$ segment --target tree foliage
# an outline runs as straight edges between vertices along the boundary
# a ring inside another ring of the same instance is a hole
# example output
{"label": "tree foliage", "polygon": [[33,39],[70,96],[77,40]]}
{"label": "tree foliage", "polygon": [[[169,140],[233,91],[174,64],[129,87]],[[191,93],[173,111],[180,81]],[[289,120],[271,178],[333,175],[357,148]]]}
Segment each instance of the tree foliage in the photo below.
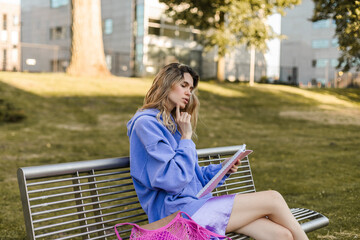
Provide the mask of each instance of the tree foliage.
{"label": "tree foliage", "polygon": [[311,20],[315,22],[316,21],[327,19],[331,19],[335,22],[336,26],[335,37],[338,37],[339,48],[342,52],[339,58],[339,63],[337,67],[342,69],[344,71],[348,71],[355,66],[360,71],[360,0],[344,0],[340,1],[336,0],[314,0],[315,6],[313,16]]}
{"label": "tree foliage", "polygon": [[218,46],[218,56],[223,56],[234,47],[243,44],[247,45],[248,47],[253,46],[259,50],[266,50],[266,40],[272,39],[279,36],[273,30],[265,21],[267,17],[275,13],[284,14],[284,9],[299,4],[302,0],[240,0],[195,0],[159,0],[168,6],[167,13],[171,17],[179,24],[183,24],[188,26],[192,26],[202,31],[200,41],[207,49]]}

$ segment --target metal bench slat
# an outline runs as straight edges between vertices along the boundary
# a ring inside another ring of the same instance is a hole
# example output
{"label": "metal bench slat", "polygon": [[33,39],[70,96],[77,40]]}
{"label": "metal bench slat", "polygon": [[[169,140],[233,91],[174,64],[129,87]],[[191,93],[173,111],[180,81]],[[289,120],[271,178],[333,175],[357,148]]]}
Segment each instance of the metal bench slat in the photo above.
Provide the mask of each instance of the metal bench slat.
{"label": "metal bench slat", "polygon": [[300,217],[308,215],[314,213],[314,211],[311,211],[307,209],[303,209],[305,210],[298,212],[294,214],[292,214],[296,217]]}
{"label": "metal bench slat", "polygon": [[[94,209],[86,210],[82,212],[77,212],[61,215],[57,215],[57,216],[39,219],[33,221],[34,225],[37,223],[40,223],[48,221],[56,220],[58,219],[71,217],[79,215],[84,213],[86,214],[95,212],[101,210],[108,210],[113,208],[117,208],[125,206],[128,206],[136,204],[140,206],[139,201],[133,201],[135,202],[131,202],[114,205],[105,207],[102,207],[98,209]],[[138,208],[130,208],[119,212],[123,213],[131,211],[134,211],[142,209],[141,207],[136,207]]]}
{"label": "metal bench slat", "polygon": [[297,221],[307,220],[312,218],[316,216],[320,216],[319,215],[318,213],[312,213],[314,214],[306,215],[306,216],[301,218],[297,218]]}
{"label": "metal bench slat", "polygon": [[[245,186],[231,189],[219,190],[215,192],[218,194],[227,193],[232,191],[241,189],[250,188],[249,192],[250,191],[253,189],[253,185],[247,185],[249,186]],[[241,193],[243,193],[242,191]]]}
{"label": "metal bench slat", "polygon": [[41,193],[49,191],[59,190],[76,187],[92,185],[92,184],[107,183],[116,181],[127,180],[132,179],[127,177],[128,178],[120,178],[104,180],[91,182],[87,182],[83,183],[66,185],[49,188],[44,188],[40,189],[30,190],[27,192],[30,194],[37,193]]}
{"label": "metal bench slat", "polygon": [[[57,205],[66,203],[73,202],[80,200],[86,200],[91,199],[95,197],[101,197],[110,196],[112,195],[124,193],[125,191],[116,191],[117,192],[102,193],[104,194],[91,195],[84,197],[75,198],[58,201],[53,202],[49,202],[35,205],[32,205],[31,208],[32,209],[38,208],[45,207],[53,205]],[[126,192],[130,192],[128,191],[126,191]],[[133,191],[132,189],[131,191]]]}
{"label": "metal bench slat", "polygon": [[67,181],[71,181],[77,179],[86,179],[90,177],[100,177],[116,175],[125,174],[129,173],[129,171],[124,171],[120,172],[113,172],[101,174],[90,175],[86,175],[77,177],[73,177],[57,179],[50,180],[38,182],[28,183],[27,186],[29,187],[41,185],[56,183],[61,182]]}
{"label": "metal bench slat", "polygon": [[130,198],[137,198],[137,195],[133,195],[129,196],[117,198],[95,202],[76,205],[65,207],[55,209],[51,210],[49,210],[33,213],[32,216],[34,216],[51,213],[66,210],[70,210],[76,208],[88,206],[92,206],[90,205],[105,203],[118,201]]}
{"label": "metal bench slat", "polygon": [[[52,198],[68,196],[68,195],[72,195],[80,193],[85,193],[90,192],[96,190],[108,190],[114,188],[118,188],[123,187],[130,186],[134,185],[131,183],[127,183],[125,184],[113,185],[109,186],[93,188],[89,189],[84,189],[80,191],[73,191],[62,193],[57,194],[45,195],[37,197],[30,198],[29,201],[47,200],[48,199]],[[122,193],[124,192],[135,191],[135,189],[131,188],[133,189],[128,189],[121,192]]]}

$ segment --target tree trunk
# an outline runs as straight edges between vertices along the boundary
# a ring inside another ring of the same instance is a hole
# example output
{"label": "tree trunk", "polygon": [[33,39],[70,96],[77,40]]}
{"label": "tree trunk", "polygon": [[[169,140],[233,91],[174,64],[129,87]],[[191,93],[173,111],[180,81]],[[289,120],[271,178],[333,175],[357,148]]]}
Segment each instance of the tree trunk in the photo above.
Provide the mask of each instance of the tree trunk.
{"label": "tree trunk", "polygon": [[224,82],[225,80],[225,57],[219,55],[217,65],[217,80],[221,82]]}
{"label": "tree trunk", "polygon": [[111,75],[106,65],[103,42],[102,31],[101,6],[100,0],[72,0],[72,34],[71,57],[70,65],[67,69],[67,73],[77,76],[102,76]]}

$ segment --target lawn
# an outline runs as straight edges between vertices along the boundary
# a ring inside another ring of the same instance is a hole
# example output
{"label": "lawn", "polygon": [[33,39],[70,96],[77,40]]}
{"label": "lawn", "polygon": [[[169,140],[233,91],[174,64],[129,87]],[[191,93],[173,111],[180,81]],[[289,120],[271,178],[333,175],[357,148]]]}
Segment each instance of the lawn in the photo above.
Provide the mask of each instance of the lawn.
{"label": "lawn", "polygon": [[[199,86],[199,98],[201,102],[200,117],[197,131],[198,137],[195,141],[198,148],[245,144],[255,152],[250,157],[257,190],[275,189],[283,194],[290,207],[302,207],[317,210],[330,218],[330,225],[309,235],[310,239],[354,239],[360,237],[360,155],[360,89],[302,89],[288,86],[256,84],[253,88],[245,84],[201,82]],[[126,134],[126,123],[142,104],[143,97],[151,83],[151,79],[111,77],[106,79],[94,78],[75,78],[60,74],[0,73],[0,98],[18,108],[26,115],[26,119],[17,123],[0,123],[0,201],[2,208],[0,219],[0,239],[25,239],[25,228],[15,170],[19,167],[121,156],[128,155],[128,140]]]}

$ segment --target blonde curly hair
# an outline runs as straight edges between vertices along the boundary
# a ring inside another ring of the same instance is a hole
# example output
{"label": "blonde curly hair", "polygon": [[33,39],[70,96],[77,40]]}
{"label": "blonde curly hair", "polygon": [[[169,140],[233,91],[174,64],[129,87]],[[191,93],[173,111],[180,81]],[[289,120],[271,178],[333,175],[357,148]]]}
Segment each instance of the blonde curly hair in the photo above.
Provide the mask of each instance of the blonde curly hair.
{"label": "blonde curly hair", "polygon": [[176,131],[176,124],[171,118],[171,114],[175,120],[175,109],[169,109],[169,99],[168,97],[170,92],[174,85],[181,82],[184,78],[184,73],[188,73],[192,76],[194,88],[191,95],[189,102],[183,110],[191,115],[191,121],[194,132],[197,124],[198,114],[198,109],[200,104],[198,99],[196,95],[196,91],[199,79],[199,76],[193,69],[186,65],[178,63],[170,63],[162,68],[155,77],[153,83],[146,95],[144,99],[144,103],[140,110],[152,108],[158,109],[160,111],[157,116],[158,121],[161,121],[160,117],[162,117],[162,121],[165,126],[173,133]]}

